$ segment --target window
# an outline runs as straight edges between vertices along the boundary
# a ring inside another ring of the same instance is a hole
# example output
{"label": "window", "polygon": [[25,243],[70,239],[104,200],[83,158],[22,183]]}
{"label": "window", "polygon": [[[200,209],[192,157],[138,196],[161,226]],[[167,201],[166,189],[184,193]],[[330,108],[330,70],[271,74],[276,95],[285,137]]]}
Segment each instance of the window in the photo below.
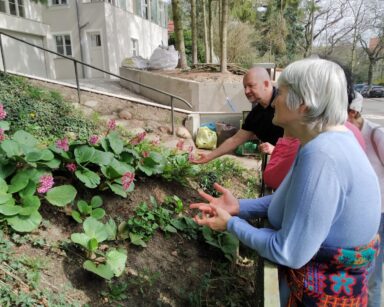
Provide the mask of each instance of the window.
{"label": "window", "polygon": [[100,47],[101,45],[101,35],[99,34],[95,34],[97,33],[93,34],[92,32],[91,37],[91,46],[94,47]]}
{"label": "window", "polygon": [[156,0],[152,0],[151,3],[151,21],[155,23],[158,23],[158,1]]}
{"label": "window", "polygon": [[[12,15],[23,17],[25,17],[24,3],[23,1],[25,0],[9,0],[9,13]],[[4,7],[5,5],[5,0],[4,2]],[[1,3],[0,6],[1,7]],[[1,9],[0,10],[1,12]]]}
{"label": "window", "polygon": [[137,39],[131,39],[132,47],[132,56],[138,56],[139,54],[139,43]]}
{"label": "window", "polygon": [[146,19],[150,18],[149,17],[149,9],[148,4],[149,6],[149,0],[142,0],[142,12],[141,16]]}
{"label": "window", "polygon": [[6,5],[5,0],[0,0],[0,12],[6,12]]}
{"label": "window", "polygon": [[67,0],[52,0],[52,5],[67,5]]}
{"label": "window", "polygon": [[63,55],[70,56],[72,56],[72,51],[70,35],[54,35],[55,39],[57,52]]}

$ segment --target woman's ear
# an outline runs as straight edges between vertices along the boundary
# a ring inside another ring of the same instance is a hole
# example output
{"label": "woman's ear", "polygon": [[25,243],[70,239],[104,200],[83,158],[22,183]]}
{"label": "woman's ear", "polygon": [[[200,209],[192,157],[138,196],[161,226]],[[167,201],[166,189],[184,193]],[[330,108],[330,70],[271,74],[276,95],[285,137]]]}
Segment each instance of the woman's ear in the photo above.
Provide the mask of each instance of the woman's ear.
{"label": "woman's ear", "polygon": [[308,109],[308,107],[303,103],[301,103],[299,107],[299,109],[298,109],[300,114],[304,114],[307,113]]}

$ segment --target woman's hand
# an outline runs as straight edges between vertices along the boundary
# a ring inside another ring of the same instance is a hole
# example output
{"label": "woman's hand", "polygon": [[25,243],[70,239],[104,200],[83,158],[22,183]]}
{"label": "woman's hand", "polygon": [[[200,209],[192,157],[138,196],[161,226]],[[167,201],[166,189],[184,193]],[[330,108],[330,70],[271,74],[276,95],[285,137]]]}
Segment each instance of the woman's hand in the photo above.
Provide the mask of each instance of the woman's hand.
{"label": "woman's hand", "polygon": [[209,157],[209,154],[200,153],[199,152],[198,157],[196,160],[193,156],[190,160],[191,163],[198,164],[203,164],[207,163],[213,159]]}
{"label": "woman's hand", "polygon": [[216,182],[213,186],[218,192],[222,194],[218,199],[202,191],[199,191],[200,196],[210,203],[209,204],[203,203],[195,203],[190,205],[190,209],[197,209],[202,210],[204,207],[205,212],[209,214],[209,211],[213,208],[218,208],[222,209],[226,211],[231,215],[237,215],[239,212],[239,203],[238,201],[229,190],[226,189],[217,183]]}
{"label": "woman's hand", "polygon": [[264,143],[262,143],[259,145],[259,149],[261,153],[269,154],[273,154],[272,153],[274,149],[276,147],[271,144],[267,142]]}
{"label": "woman's hand", "polygon": [[194,221],[198,224],[207,226],[212,229],[216,231],[224,231],[227,229],[227,225],[228,221],[231,217],[231,215],[225,210],[219,207],[209,206],[211,205],[206,205],[205,207],[201,205],[199,209],[200,209],[202,213],[200,218],[199,214],[194,217]]}

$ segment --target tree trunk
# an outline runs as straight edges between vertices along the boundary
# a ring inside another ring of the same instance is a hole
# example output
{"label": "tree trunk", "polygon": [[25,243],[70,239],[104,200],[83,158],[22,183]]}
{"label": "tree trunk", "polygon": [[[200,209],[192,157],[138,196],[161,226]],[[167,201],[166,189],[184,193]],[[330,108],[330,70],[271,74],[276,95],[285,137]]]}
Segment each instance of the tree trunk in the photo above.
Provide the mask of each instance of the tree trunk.
{"label": "tree trunk", "polygon": [[375,64],[375,61],[371,58],[369,58],[369,62],[368,75],[368,80],[367,82],[368,84],[370,88],[372,84],[373,74],[373,68]]}
{"label": "tree trunk", "polygon": [[222,73],[227,72],[227,33],[228,13],[228,0],[221,0],[222,2],[221,10],[222,14],[221,21],[221,58],[220,62],[221,66],[221,71]]}
{"label": "tree trunk", "polygon": [[205,57],[205,63],[208,63],[209,61],[209,50],[208,35],[206,11],[206,1],[204,0],[202,0],[203,18],[204,35],[204,39]]}
{"label": "tree trunk", "polygon": [[197,56],[197,27],[196,8],[196,0],[191,0],[191,20],[192,40],[192,64],[197,64],[198,61]]}
{"label": "tree trunk", "polygon": [[183,69],[188,68],[186,57],[184,39],[181,16],[180,0],[172,0],[172,9],[174,25],[175,35],[176,44],[176,48],[179,52],[179,57],[180,55],[178,67],[182,68]]}
{"label": "tree trunk", "polygon": [[212,63],[213,61],[213,31],[212,12],[212,6],[213,0],[208,0],[208,18],[209,36],[209,59],[208,63]]}

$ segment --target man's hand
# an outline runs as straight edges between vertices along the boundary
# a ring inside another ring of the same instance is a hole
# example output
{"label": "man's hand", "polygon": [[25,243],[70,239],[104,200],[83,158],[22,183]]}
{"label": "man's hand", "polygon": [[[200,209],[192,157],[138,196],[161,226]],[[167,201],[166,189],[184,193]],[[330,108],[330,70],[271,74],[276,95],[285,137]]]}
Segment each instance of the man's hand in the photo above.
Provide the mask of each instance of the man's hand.
{"label": "man's hand", "polygon": [[199,153],[198,156],[198,158],[192,157],[190,160],[191,163],[198,164],[204,164],[209,162],[213,159],[211,158],[210,158],[209,154]]}
{"label": "man's hand", "polygon": [[209,204],[205,203],[195,203],[190,205],[190,209],[195,209],[204,210],[205,213],[214,215],[213,214],[212,208],[220,208],[226,211],[231,215],[237,215],[239,212],[239,203],[238,201],[229,190],[226,189],[217,183],[215,182],[214,187],[218,192],[222,194],[218,199],[202,191],[199,191],[200,196],[210,203]]}
{"label": "man's hand", "polygon": [[274,149],[276,147],[271,144],[267,142],[264,143],[262,143],[259,145],[259,149],[261,153],[269,154],[273,154],[272,153]]}

